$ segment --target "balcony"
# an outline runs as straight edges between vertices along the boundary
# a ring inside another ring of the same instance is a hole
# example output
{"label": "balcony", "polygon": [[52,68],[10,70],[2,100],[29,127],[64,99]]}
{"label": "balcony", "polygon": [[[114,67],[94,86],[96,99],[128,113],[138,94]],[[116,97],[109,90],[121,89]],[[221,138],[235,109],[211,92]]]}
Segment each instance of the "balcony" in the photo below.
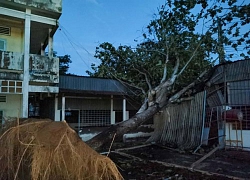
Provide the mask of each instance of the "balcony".
{"label": "balcony", "polygon": [[[30,82],[35,82],[50,83],[55,84],[59,83],[59,58],[55,57],[51,59],[49,57],[40,55],[30,54],[29,63],[30,64],[29,71],[30,76],[29,78]],[[23,79],[23,71],[24,57],[23,53],[19,53],[6,51],[0,51],[0,79],[13,80],[18,80],[22,81]]]}
{"label": "balcony", "polygon": [[31,8],[35,11],[42,11],[61,14],[62,12],[62,0],[28,0],[4,0],[0,2],[2,3],[1,4],[6,7],[10,7],[14,8],[14,9],[18,7],[20,8],[24,7],[28,7],[27,6]]}

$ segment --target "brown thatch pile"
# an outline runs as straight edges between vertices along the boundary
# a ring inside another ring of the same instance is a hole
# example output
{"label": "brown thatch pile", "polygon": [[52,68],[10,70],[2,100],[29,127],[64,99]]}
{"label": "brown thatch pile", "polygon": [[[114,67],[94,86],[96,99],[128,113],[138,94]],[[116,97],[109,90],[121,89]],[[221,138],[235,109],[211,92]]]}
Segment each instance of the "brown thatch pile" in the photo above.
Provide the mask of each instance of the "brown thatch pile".
{"label": "brown thatch pile", "polygon": [[49,120],[29,120],[8,128],[2,133],[0,140],[0,179],[13,179],[52,180],[78,180],[82,179],[93,180],[100,179],[107,180],[111,179],[118,180],[123,179],[113,162],[108,157],[100,155],[83,142],[76,133],[76,132],[69,127],[66,122],[56,122]]}

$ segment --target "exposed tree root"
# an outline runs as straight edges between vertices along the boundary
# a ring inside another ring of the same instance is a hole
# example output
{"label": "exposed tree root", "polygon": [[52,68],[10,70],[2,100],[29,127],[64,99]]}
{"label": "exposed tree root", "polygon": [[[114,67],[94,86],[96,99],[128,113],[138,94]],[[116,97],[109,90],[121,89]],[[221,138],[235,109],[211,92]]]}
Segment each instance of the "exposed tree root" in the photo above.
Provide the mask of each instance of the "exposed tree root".
{"label": "exposed tree root", "polygon": [[123,179],[116,166],[108,157],[100,155],[81,140],[74,130],[71,129],[66,122],[54,122],[50,120],[29,120],[9,128],[4,132],[0,138],[0,179],[13,179],[52,180],[58,179],[63,180],[70,179],[79,179],[94,180],[98,179],[117,180]]}

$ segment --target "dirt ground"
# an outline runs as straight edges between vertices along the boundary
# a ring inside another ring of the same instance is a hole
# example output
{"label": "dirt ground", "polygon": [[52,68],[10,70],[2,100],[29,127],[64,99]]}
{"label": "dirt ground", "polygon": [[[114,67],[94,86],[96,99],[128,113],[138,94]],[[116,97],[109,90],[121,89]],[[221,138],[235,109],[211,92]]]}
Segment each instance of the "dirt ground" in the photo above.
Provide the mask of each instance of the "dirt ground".
{"label": "dirt ground", "polygon": [[219,150],[214,153],[209,157],[200,163],[197,164],[193,169],[191,168],[192,164],[201,158],[212,149],[202,149],[199,151],[200,153],[195,154],[188,152],[180,152],[176,150],[156,145],[147,146],[129,150],[117,150],[110,153],[109,156],[116,164],[124,179],[129,180],[168,180],[172,179],[179,180],[202,180],[211,179],[209,180],[234,179],[250,179],[250,151],[234,150]]}

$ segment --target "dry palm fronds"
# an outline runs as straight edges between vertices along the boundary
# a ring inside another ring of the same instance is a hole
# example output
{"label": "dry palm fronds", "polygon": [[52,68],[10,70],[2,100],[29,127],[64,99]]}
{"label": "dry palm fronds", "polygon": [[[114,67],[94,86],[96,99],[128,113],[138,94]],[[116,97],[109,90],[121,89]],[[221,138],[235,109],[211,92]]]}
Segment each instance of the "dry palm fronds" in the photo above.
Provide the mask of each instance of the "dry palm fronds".
{"label": "dry palm fronds", "polygon": [[56,122],[49,120],[30,120],[9,128],[4,132],[2,134],[0,138],[0,179],[16,179],[49,180],[54,180],[58,179],[62,180],[67,179],[78,180],[82,179],[91,180],[101,179],[108,180],[108,179],[117,180],[123,179],[113,162],[107,157],[99,154],[83,142],[76,133],[76,132],[69,127],[66,122]]}

